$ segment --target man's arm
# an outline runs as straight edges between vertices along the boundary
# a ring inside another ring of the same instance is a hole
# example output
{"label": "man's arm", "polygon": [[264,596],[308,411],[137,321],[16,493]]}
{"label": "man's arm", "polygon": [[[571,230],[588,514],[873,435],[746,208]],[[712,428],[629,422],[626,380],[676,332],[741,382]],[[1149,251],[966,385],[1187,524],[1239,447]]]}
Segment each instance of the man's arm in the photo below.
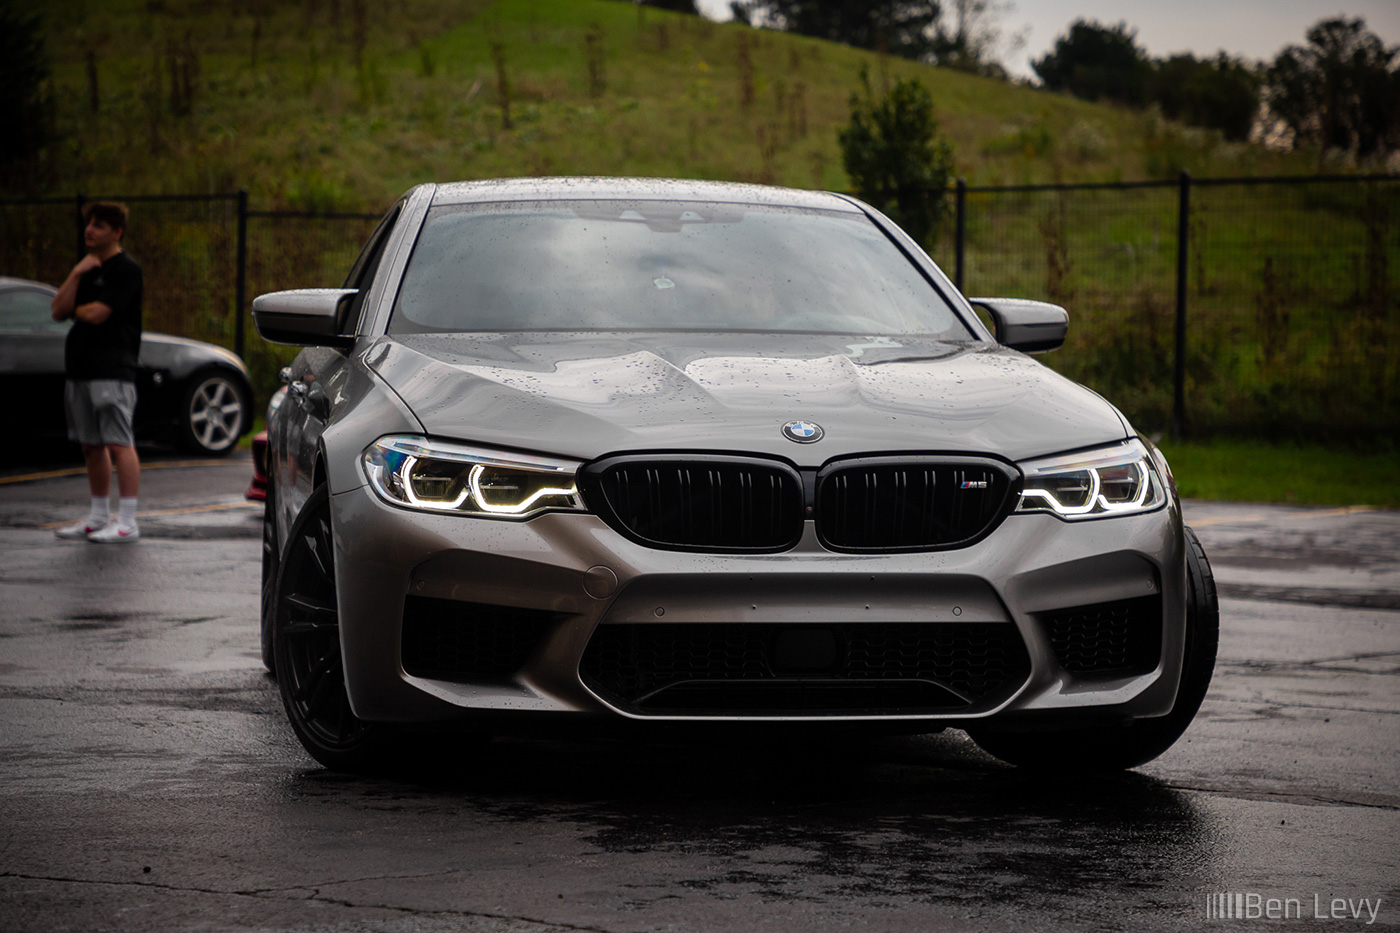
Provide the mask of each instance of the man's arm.
{"label": "man's arm", "polygon": [[[75,265],[65,281],[51,301],[52,318],[56,321],[62,321],[72,317],[79,317],[75,303],[79,280],[83,274],[89,270],[100,266],[102,262],[92,255],[87,255]],[[103,319],[111,313],[109,307],[101,318]],[[89,319],[88,323],[101,323]]]}
{"label": "man's arm", "polygon": [[77,320],[94,325],[103,323],[112,313],[111,307],[100,301],[96,301],[75,307],[74,316]]}

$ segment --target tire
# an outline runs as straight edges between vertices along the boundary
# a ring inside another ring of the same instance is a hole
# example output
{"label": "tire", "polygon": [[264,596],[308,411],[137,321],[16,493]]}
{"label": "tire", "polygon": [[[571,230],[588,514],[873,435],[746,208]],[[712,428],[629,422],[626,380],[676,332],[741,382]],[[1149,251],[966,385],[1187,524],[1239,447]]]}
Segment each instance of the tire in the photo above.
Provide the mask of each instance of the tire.
{"label": "tire", "polygon": [[215,369],[205,369],[195,374],[186,384],[181,400],[178,417],[178,433],[181,447],[194,454],[222,456],[233,450],[251,422],[251,404],[249,392],[235,373]]}
{"label": "tire", "polygon": [[275,488],[269,473],[267,482],[262,527],[261,581],[260,602],[260,645],[263,662],[268,671],[275,675],[276,670],[273,633],[275,614],[277,573],[280,561],[280,551],[277,541]]}
{"label": "tire", "polygon": [[295,734],[312,757],[329,769],[356,772],[384,768],[392,734],[387,726],[362,721],[354,714],[347,695],[341,649],[329,495],[324,484],[313,492],[292,526],[277,569],[274,599],[273,634],[274,664],[284,707]]}
{"label": "tire", "polygon": [[1205,553],[1194,531],[1185,527],[1187,578],[1187,616],[1182,677],[1173,709],[1165,717],[1137,720],[1126,724],[1037,733],[1001,731],[990,728],[969,728],[969,735],[985,751],[1009,763],[1027,769],[1064,772],[1115,771],[1135,767],[1159,757],[1180,738],[1200,708],[1210,682],[1216,658],[1219,635],[1219,609],[1215,580]]}

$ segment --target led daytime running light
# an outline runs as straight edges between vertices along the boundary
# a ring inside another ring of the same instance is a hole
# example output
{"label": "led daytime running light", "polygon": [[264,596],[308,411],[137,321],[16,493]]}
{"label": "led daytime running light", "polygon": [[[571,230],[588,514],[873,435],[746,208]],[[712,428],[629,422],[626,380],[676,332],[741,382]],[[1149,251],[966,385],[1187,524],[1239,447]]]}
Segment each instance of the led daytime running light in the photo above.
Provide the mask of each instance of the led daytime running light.
{"label": "led daytime running light", "polygon": [[1102,485],[1098,470],[1094,468],[1087,468],[1081,471],[1072,471],[1087,473],[1090,480],[1090,491],[1086,504],[1079,506],[1068,506],[1061,503],[1047,490],[1036,488],[1028,488],[1023,491],[1023,498],[1034,497],[1044,500],[1054,511],[1064,515],[1075,515],[1088,514],[1096,511],[1107,512],[1123,512],[1143,509],[1152,488],[1150,473],[1144,463],[1131,464],[1138,474],[1138,492],[1136,498],[1129,502],[1110,502],[1101,492]]}
{"label": "led daytime running light", "polygon": [[[1050,512],[1064,519],[1097,518],[1150,511],[1162,505],[1166,498],[1163,486],[1144,446],[1136,439],[1115,447],[1079,454],[1057,456],[1022,464],[1025,482],[1017,512]],[[1072,504],[1065,502],[1056,492],[1056,480],[1074,484]],[[1113,501],[1103,490],[1109,485],[1123,489],[1132,498]]]}
{"label": "led daytime running light", "polygon": [[577,498],[577,487],[572,484],[566,488],[541,488],[523,502],[512,505],[493,505],[487,501],[480,485],[481,479],[487,469],[481,465],[477,465],[472,468],[468,481],[471,494],[475,499],[478,508],[489,513],[507,515],[520,515],[529,510],[536,502],[547,496],[560,496]]}
{"label": "led daytime running light", "polygon": [[[526,455],[499,454],[450,443],[434,443],[418,437],[389,436],[372,443],[362,455],[362,465],[369,483],[380,497],[391,504],[426,511],[520,519],[548,509],[586,511],[573,478],[576,465],[570,462]],[[499,500],[502,491],[489,488],[493,471],[553,480],[534,488],[534,482],[523,483],[518,502],[489,501],[493,491]],[[419,491],[420,481],[446,481],[449,488],[458,486],[453,498],[424,498]],[[434,475],[434,465],[447,465],[446,474]]]}

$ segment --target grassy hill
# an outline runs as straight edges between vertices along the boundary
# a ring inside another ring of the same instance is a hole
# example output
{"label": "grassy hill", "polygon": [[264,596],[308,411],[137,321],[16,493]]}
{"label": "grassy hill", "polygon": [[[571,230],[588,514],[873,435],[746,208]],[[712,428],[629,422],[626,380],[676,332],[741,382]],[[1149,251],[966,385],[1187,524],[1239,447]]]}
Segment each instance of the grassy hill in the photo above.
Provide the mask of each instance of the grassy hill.
{"label": "grassy hill", "polygon": [[615,0],[255,0],[212,4],[196,0],[49,0],[43,10],[54,66],[55,126],[59,134],[43,183],[47,191],[128,194],[225,192],[246,186],[258,207],[378,209],[418,181],[543,174],[628,174],[746,180],[818,188],[847,188],[836,137],[864,67],[877,89],[899,77],[916,77],[930,89],[962,175],[974,184],[1162,178],[1185,167],[1200,175],[1306,172],[1315,167],[1306,159],[1223,142],[1211,133],[1174,126],[1155,115],[1100,105],[814,40],[672,14]]}
{"label": "grassy hill", "polygon": [[[380,211],[416,182],[545,174],[625,174],[741,180],[840,190],[848,188],[836,139],[864,70],[877,90],[901,77],[917,77],[932,93],[960,175],[974,185],[1166,179],[1187,168],[1197,177],[1307,175],[1329,166],[1314,153],[1282,154],[1166,122],[1159,115],[1106,106],[818,41],[601,0],[44,0],[43,13],[53,65],[55,142],[42,165],[42,193],[60,195],[224,194],[247,187],[254,210]],[[1194,431],[1287,437],[1360,438],[1391,452],[1400,394],[1396,261],[1400,184],[1197,187],[1192,197],[1187,403]],[[969,292],[1055,299],[1072,309],[1070,341],[1044,362],[1111,397],[1145,431],[1168,424],[1173,356],[1177,191],[1165,189],[970,195],[966,255]],[[149,262],[148,327],[232,345],[235,322],[231,209],[225,204],[143,205],[130,241],[134,252]],[[248,275],[251,292],[338,282],[373,223],[284,218],[251,221]],[[71,213],[63,203],[34,209],[11,207],[0,241],[6,272],[57,280],[71,263]],[[245,354],[264,399],[294,351],[252,338]],[[1299,492],[1297,463],[1284,457],[1275,471],[1280,497],[1355,502],[1353,489]],[[1257,457],[1252,449],[1201,454],[1200,474],[1230,473],[1210,456]],[[1394,488],[1393,459],[1345,475],[1380,476]],[[944,235],[931,252],[951,270],[950,238]],[[1223,495],[1270,499],[1275,493],[1233,487]],[[1369,490],[1360,501],[1393,501]]]}

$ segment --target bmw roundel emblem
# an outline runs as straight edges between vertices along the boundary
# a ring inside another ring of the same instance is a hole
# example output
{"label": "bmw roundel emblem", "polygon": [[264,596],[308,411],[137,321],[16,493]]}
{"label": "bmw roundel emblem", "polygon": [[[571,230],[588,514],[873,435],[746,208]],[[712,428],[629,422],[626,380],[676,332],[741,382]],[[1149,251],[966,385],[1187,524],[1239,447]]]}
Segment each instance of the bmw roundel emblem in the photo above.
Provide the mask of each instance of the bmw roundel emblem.
{"label": "bmw roundel emblem", "polygon": [[823,430],[817,423],[805,421],[792,421],[783,425],[782,432],[788,439],[798,443],[813,443],[820,440],[824,434]]}

